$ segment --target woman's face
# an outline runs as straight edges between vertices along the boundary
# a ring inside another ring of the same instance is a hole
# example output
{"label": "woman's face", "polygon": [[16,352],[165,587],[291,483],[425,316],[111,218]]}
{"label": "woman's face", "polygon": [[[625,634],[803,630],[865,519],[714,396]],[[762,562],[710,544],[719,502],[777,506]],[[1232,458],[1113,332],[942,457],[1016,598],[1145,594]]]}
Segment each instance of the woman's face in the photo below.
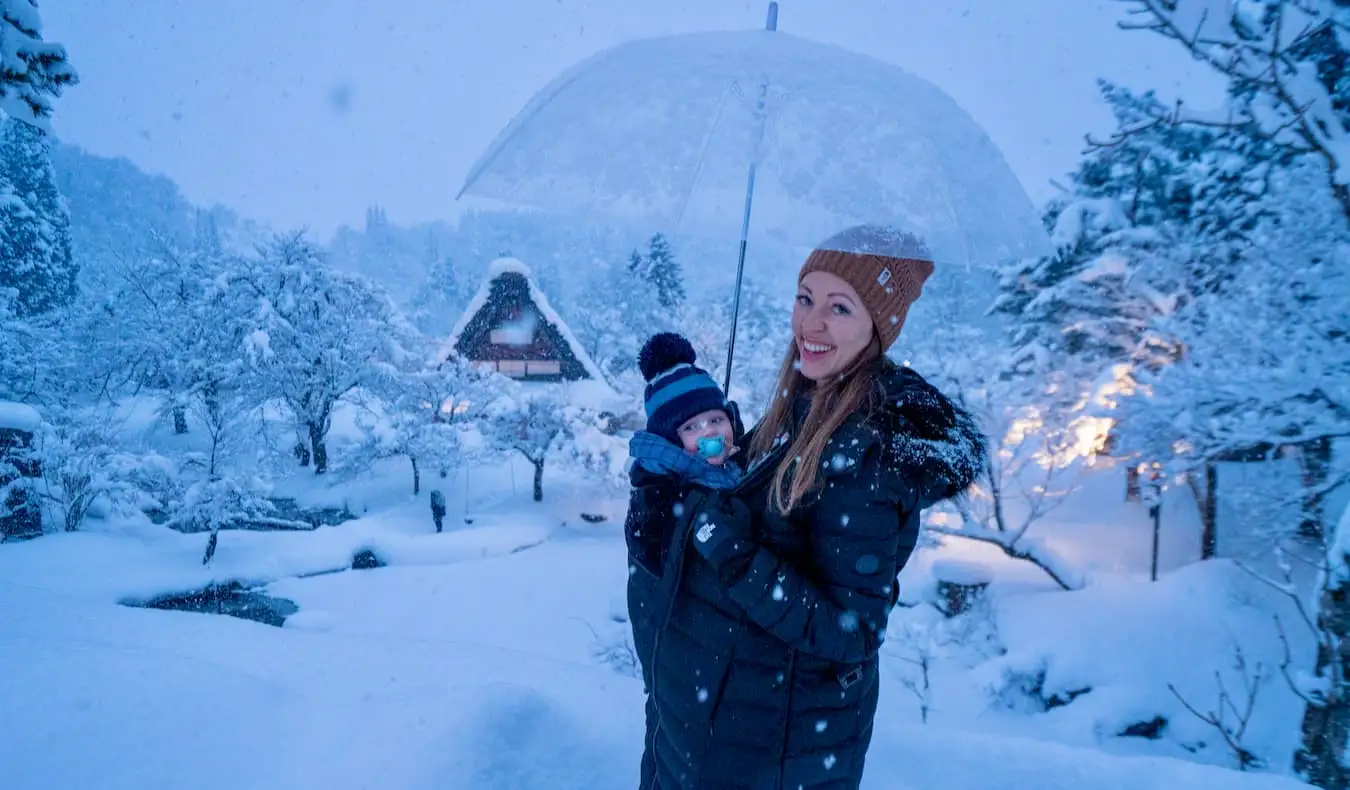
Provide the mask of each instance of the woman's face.
{"label": "woman's face", "polygon": [[813,381],[820,381],[843,370],[858,357],[869,344],[874,330],[873,323],[856,291],[841,277],[822,271],[812,271],[800,282],[792,319],[792,329],[800,360],[800,374]]}

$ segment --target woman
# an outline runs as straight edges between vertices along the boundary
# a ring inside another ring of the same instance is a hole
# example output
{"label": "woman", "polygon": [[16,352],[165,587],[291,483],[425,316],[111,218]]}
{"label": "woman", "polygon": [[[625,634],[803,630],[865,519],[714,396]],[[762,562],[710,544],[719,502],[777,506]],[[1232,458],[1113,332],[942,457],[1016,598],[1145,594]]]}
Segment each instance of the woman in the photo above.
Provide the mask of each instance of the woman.
{"label": "woman", "polygon": [[[896,596],[897,576],[916,546],[921,509],[966,490],[983,462],[984,444],[970,417],[912,371],[885,358],[933,266],[931,255],[912,237],[884,227],[860,226],[837,235],[812,252],[801,269],[790,342],[775,390],[779,395],[747,438],[749,468],[742,482],[727,491],[696,489],[679,503],[682,515],[656,573],[635,572],[630,588],[635,634],[649,692],[641,787],[662,790],[840,790],[859,787],[878,699],[878,653]],[[634,493],[635,509],[678,506],[640,487]]]}

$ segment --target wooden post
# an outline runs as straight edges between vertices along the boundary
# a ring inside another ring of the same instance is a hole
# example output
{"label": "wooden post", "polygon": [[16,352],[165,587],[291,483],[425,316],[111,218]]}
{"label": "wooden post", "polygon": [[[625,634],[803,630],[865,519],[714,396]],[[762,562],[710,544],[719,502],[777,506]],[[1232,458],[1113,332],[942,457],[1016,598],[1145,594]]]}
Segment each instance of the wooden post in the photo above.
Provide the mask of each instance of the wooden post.
{"label": "wooden post", "polygon": [[1204,498],[1201,512],[1203,529],[1202,534],[1201,559],[1214,559],[1217,555],[1217,491],[1218,487],[1217,472],[1217,464],[1207,461],[1204,466]]}

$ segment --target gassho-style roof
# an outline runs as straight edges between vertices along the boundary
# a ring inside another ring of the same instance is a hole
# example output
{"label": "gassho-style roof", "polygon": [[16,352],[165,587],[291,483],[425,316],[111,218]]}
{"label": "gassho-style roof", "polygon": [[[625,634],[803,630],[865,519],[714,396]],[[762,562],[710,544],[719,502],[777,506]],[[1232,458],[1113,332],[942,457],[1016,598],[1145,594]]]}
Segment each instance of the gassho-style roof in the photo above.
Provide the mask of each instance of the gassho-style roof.
{"label": "gassho-style roof", "polygon": [[529,267],[517,258],[501,257],[492,262],[483,281],[475,295],[466,307],[438,352],[436,361],[440,362],[460,353],[459,346],[464,334],[479,313],[488,308],[494,282],[504,274],[520,275],[527,283],[529,299],[540,314],[542,321],[555,331],[587,374],[589,380],[579,380],[555,382],[526,382],[530,386],[565,386],[580,399],[604,401],[616,395],[600,369],[553,307],[544,293],[538,286]]}

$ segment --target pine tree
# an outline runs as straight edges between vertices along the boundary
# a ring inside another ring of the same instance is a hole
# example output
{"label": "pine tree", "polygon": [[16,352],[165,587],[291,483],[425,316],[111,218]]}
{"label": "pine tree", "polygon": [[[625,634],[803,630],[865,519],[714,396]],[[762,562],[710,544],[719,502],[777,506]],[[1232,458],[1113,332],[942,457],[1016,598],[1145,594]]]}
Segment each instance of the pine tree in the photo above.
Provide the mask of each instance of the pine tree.
{"label": "pine tree", "polygon": [[[1152,31],[1185,47],[1194,58],[1228,81],[1231,124],[1248,128],[1287,156],[1311,155],[1320,164],[1344,215],[1350,220],[1350,169],[1347,165],[1347,142],[1350,138],[1350,102],[1346,102],[1350,44],[1345,34],[1347,22],[1344,0],[1250,0],[1240,3],[1216,4],[1205,0],[1124,0],[1131,8],[1124,28]],[[1214,126],[1212,116],[1197,119],[1202,126]]]}
{"label": "pine tree", "polygon": [[1157,366],[1176,352],[1152,330],[1154,318],[1174,310],[1187,250],[1177,242],[1194,209],[1194,183],[1202,177],[1201,157],[1216,135],[1203,129],[1152,120],[1165,111],[1152,92],[1137,95],[1103,82],[1100,91],[1115,113],[1120,132],[1107,142],[1098,145],[1072,176],[1071,192],[1051,202],[1045,216],[1056,246],[1055,252],[1042,258],[1018,261],[1000,271],[1001,293],[992,311],[1010,317],[1011,371],[1018,375],[1046,377],[1066,404],[1076,403],[1113,364]]}
{"label": "pine tree", "polygon": [[468,299],[455,263],[449,256],[443,256],[432,263],[425,281],[413,295],[408,305],[410,317],[421,332],[433,335],[444,335],[450,331]]}
{"label": "pine tree", "polygon": [[17,289],[13,310],[19,316],[36,315],[69,304],[75,296],[78,271],[72,252],[69,213],[58,190],[49,154],[49,140],[45,131],[13,118],[4,120],[0,144],[0,287]]}
{"label": "pine tree", "polygon": [[657,233],[650,240],[644,275],[648,281],[655,287],[658,300],[662,307],[670,309],[677,308],[685,299],[682,271],[667,240],[662,233]]}
{"label": "pine tree", "polygon": [[51,99],[60,96],[63,87],[78,84],[78,76],[68,61],[66,51],[61,45],[42,41],[41,22],[36,0],[0,0],[0,73],[0,112],[13,118],[44,126],[52,111]]}

